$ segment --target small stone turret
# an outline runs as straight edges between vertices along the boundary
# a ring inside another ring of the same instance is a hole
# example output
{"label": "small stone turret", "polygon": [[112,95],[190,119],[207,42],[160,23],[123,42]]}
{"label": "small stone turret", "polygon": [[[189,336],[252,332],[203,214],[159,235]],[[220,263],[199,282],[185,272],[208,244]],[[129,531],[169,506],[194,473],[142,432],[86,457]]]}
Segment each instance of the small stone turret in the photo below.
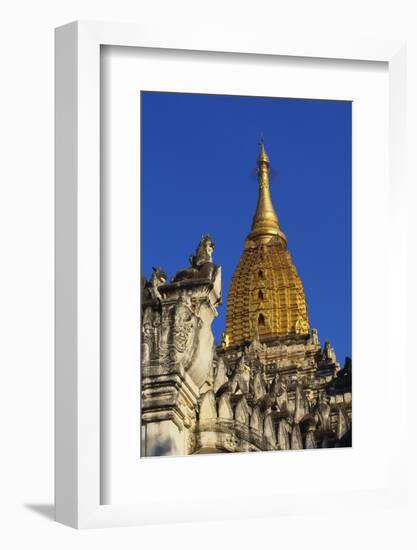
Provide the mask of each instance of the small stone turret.
{"label": "small stone turret", "polygon": [[165,274],[161,268],[154,268],[154,273],[149,283],[145,283],[142,297],[142,456],[148,456],[170,454],[189,454],[192,429],[196,420],[197,401],[200,395],[200,388],[208,378],[212,364],[215,345],[211,324],[217,313],[216,309],[221,300],[221,269],[211,261],[211,254],[214,247],[213,239],[204,235],[189,269],[180,271],[167,285]]}

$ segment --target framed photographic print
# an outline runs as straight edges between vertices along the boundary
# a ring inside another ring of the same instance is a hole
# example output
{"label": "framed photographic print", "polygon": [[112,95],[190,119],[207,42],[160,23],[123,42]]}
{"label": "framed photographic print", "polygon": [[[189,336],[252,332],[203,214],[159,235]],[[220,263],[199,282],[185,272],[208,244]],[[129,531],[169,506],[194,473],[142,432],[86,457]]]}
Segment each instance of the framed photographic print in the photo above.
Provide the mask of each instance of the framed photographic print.
{"label": "framed photographic print", "polygon": [[[56,511],[58,520],[77,528],[168,521],[260,516],[325,508],[330,499],[346,509],[402,502],[406,481],[402,474],[393,475],[392,464],[404,462],[401,409],[394,412],[383,405],[389,392],[388,364],[396,360],[398,392],[405,381],[405,357],[395,344],[405,339],[400,325],[389,320],[404,317],[405,299],[397,292],[398,274],[382,268],[388,255],[405,278],[404,263],[397,245],[401,230],[402,152],[405,114],[402,101],[405,73],[403,44],[383,41],[293,44],[263,35],[256,44],[247,42],[243,35],[167,32],[162,39],[155,29],[103,23],[74,23],[56,30]],[[396,444],[383,444],[395,430]],[[253,499],[262,499],[263,507],[253,507]]]}

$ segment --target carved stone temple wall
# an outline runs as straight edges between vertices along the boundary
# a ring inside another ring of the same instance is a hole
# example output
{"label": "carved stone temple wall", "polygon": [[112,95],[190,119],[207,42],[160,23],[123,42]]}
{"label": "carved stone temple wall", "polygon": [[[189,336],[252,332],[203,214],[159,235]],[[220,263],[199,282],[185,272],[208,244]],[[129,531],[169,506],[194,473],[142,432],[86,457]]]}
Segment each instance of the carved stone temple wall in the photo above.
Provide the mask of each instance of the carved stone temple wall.
{"label": "carved stone temple wall", "polygon": [[269,160],[262,143],[258,161],[259,191],[258,204],[239,264],[233,277],[228,298],[226,327],[221,344],[216,347],[211,327],[221,301],[221,269],[212,262],[214,243],[210,235],[203,236],[194,255],[189,258],[190,266],[181,270],[169,281],[161,268],[155,268],[150,281],[142,280],[142,329],[141,386],[142,456],[183,455],[202,453],[306,449],[350,446],[352,426],[352,362],[347,358],[343,369],[339,366],[335,351],[327,340],[321,347],[317,330],[310,327],[304,289],[287,247],[287,239],[280,227],[269,193]]}
{"label": "carved stone temple wall", "polygon": [[221,298],[221,269],[211,262],[211,237],[203,238],[198,250],[198,261],[194,256],[191,260],[191,267],[180,272],[170,283],[166,283],[166,274],[157,267],[149,283],[143,281],[142,302],[142,456],[171,455],[182,455],[194,452],[194,443],[201,392],[211,374],[215,352],[215,343],[211,328],[212,321],[217,315],[216,308]]}

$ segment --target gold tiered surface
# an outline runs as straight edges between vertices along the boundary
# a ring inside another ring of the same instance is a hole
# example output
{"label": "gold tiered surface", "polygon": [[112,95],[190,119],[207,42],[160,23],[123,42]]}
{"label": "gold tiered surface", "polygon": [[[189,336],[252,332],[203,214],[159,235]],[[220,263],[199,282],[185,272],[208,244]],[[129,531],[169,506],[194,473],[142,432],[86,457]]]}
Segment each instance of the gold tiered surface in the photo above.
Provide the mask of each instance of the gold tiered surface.
{"label": "gold tiered surface", "polygon": [[228,347],[252,340],[258,334],[261,339],[279,336],[285,336],[309,333],[309,325],[307,307],[303,285],[287,248],[287,240],[279,226],[279,222],[270,197],[269,180],[269,160],[262,142],[258,162],[259,198],[251,230],[246,240],[244,250],[232,279],[228,298],[225,343]]}

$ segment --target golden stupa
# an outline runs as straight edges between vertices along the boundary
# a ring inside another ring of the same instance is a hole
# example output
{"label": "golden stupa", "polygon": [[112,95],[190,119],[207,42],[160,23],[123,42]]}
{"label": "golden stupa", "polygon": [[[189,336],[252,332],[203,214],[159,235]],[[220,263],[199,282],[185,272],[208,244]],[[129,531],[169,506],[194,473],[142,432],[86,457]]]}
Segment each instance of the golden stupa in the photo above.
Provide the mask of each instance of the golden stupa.
{"label": "golden stupa", "polygon": [[243,253],[232,279],[227,306],[226,329],[223,342],[226,347],[242,344],[258,337],[262,340],[277,337],[308,334],[310,330],[307,309],[307,305],[303,285],[287,247],[287,239],[280,227],[277,215],[271,200],[269,182],[269,159],[262,140],[257,163],[258,171],[259,193],[257,207],[253,219],[251,231],[246,239]]}

